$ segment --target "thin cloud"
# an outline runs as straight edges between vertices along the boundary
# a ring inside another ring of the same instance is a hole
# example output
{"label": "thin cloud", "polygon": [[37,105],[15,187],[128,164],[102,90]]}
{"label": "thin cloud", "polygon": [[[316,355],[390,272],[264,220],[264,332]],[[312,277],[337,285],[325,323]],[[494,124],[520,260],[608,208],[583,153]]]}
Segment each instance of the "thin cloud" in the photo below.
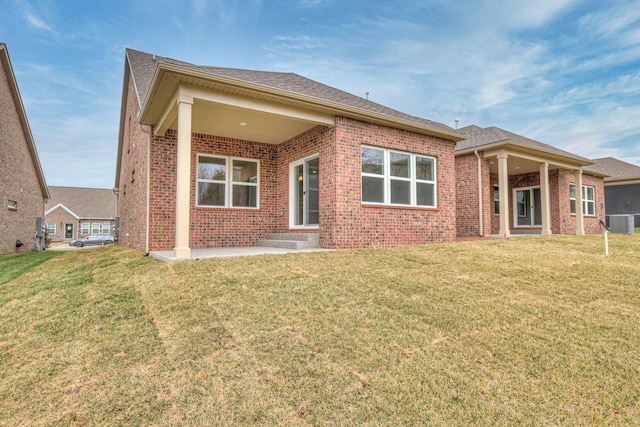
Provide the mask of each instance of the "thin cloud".
{"label": "thin cloud", "polygon": [[25,17],[28,23],[38,30],[43,30],[51,32],[56,33],[56,32],[51,26],[47,24],[40,18],[30,13],[26,13]]}

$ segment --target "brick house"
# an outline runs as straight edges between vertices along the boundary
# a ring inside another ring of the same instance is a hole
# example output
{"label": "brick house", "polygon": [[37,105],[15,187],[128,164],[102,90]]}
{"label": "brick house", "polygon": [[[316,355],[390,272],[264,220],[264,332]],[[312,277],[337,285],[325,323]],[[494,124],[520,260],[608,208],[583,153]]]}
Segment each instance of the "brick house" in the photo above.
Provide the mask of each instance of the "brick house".
{"label": "brick house", "polygon": [[599,220],[605,217],[603,173],[590,169],[593,161],[508,131],[495,127],[483,128],[473,125],[457,130],[470,138],[458,142],[456,147],[457,201],[457,235],[461,237],[491,235],[508,236],[512,234],[574,234],[595,233],[599,231]]}
{"label": "brick house", "polygon": [[292,73],[282,73],[199,66],[128,49],[125,58],[115,189],[118,194],[118,213],[120,221],[120,242],[146,251],[173,250],[175,259],[188,258],[192,248],[257,245],[263,239],[284,237],[282,233],[303,233],[314,236],[321,248],[375,247],[454,241],[456,236],[455,142],[466,138],[444,124],[413,117]]}
{"label": "brick house", "polygon": [[51,242],[62,242],[97,234],[113,234],[115,229],[115,219],[117,212],[117,198],[112,189],[87,188],[55,186],[49,186],[51,198],[47,202],[45,206],[45,225]]}
{"label": "brick house", "polygon": [[604,178],[604,190],[606,203],[607,215],[633,215],[635,227],[640,229],[640,166],[619,160],[611,157],[594,159],[594,164],[589,166],[589,169],[610,175]]}
{"label": "brick house", "polygon": [[[34,240],[37,217],[44,217],[44,204],[49,195],[48,190],[17,84],[5,43],[0,43],[0,143],[1,147],[0,152],[0,254],[10,253],[30,249]],[[23,246],[18,247],[17,241],[23,242]]]}

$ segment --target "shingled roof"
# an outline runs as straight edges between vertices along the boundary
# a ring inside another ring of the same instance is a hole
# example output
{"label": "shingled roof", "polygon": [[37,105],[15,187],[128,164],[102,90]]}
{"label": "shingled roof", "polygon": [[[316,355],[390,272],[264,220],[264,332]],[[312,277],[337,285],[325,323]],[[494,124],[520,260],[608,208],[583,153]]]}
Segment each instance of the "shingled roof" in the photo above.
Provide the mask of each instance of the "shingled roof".
{"label": "shingled roof", "polygon": [[81,219],[109,219],[117,217],[117,198],[112,189],[84,188],[76,187],[48,186],[52,198],[46,203],[45,210],[48,212],[57,206],[62,205],[72,212]]}
{"label": "shingled roof", "polygon": [[591,170],[605,174],[610,176],[604,178],[604,182],[611,182],[631,180],[636,180],[640,179],[640,166],[622,161],[612,157],[608,157],[604,158],[594,159],[594,163],[588,167]]}
{"label": "shingled roof", "polygon": [[512,141],[548,151],[552,151],[567,156],[576,157],[575,154],[559,149],[555,147],[526,137],[494,126],[483,128],[475,125],[471,125],[457,130],[458,132],[469,136],[469,139],[457,142],[456,147],[456,152],[480,147],[494,143]]}
{"label": "shingled roof", "polygon": [[346,106],[394,118],[405,120],[451,133],[456,131],[445,124],[409,115],[332,87],[293,73],[248,70],[229,68],[196,65],[127,48],[126,53],[130,66],[140,105],[144,105],[147,96],[158,64],[163,63],[170,64],[213,76],[218,76],[242,82],[260,85],[266,88],[272,88],[325,101],[336,103]]}

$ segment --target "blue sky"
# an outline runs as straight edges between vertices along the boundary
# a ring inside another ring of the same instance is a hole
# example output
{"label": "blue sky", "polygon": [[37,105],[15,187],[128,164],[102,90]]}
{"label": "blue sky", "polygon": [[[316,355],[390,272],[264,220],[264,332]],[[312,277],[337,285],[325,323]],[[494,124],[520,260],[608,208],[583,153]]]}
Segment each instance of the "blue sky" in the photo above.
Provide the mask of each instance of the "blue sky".
{"label": "blue sky", "polygon": [[455,127],[473,124],[484,127],[494,125],[590,158],[611,156],[640,165],[640,6],[636,0],[599,1],[573,0],[419,0],[395,1],[299,0],[121,0],[99,1],[1,0],[0,41],[6,42],[48,185],[110,188],[114,186],[118,128],[125,47],[198,64],[296,73],[363,97],[396,109]]}

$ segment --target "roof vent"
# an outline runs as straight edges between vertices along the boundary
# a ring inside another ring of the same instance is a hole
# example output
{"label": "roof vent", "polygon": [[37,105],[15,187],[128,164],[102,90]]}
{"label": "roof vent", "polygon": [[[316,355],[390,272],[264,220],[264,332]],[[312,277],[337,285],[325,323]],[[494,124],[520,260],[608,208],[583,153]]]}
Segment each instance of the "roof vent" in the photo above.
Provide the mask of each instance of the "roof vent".
{"label": "roof vent", "polygon": [[155,62],[156,61],[156,57],[155,52],[152,56],[152,60]]}

